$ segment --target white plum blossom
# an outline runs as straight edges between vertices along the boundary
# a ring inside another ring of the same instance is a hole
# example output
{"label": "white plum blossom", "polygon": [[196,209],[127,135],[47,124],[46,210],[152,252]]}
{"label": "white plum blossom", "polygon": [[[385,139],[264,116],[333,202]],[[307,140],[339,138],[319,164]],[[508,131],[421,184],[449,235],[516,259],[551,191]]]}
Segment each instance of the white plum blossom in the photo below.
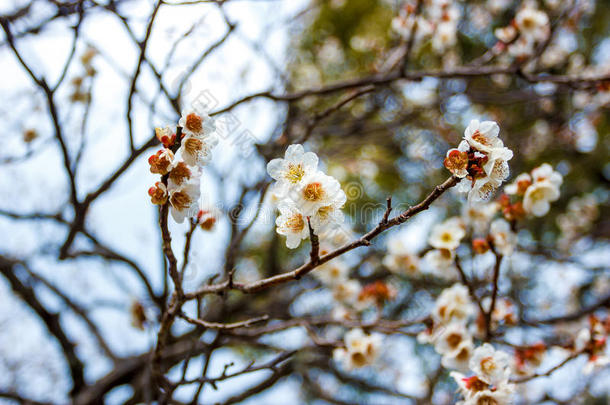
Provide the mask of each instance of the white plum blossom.
{"label": "white plum blossom", "polygon": [[509,167],[507,162],[513,157],[513,152],[509,149],[505,147],[500,147],[493,150],[489,156],[487,163],[483,167],[487,175],[491,180],[499,185],[509,176],[510,172]]}
{"label": "white plum blossom", "polygon": [[507,353],[497,350],[489,343],[486,343],[475,349],[469,364],[471,370],[475,372],[479,379],[487,383],[497,387],[507,383],[509,377],[511,372],[510,367],[510,358]]}
{"label": "white plum blossom", "polygon": [[180,150],[184,162],[192,166],[203,166],[209,163],[212,157],[212,148],[217,145],[218,140],[214,135],[210,135],[203,137],[191,134],[187,134],[182,140]]}
{"label": "white plum blossom", "polygon": [[545,163],[540,166],[532,170],[532,177],[534,182],[548,181],[555,186],[558,187],[562,184],[563,180],[563,176],[558,172],[553,170],[552,165]]}
{"label": "white plum blossom", "polygon": [[495,29],[494,34],[498,39],[504,43],[509,43],[514,40],[517,34],[517,31],[513,26],[509,25],[510,26]]}
{"label": "white plum blossom", "polygon": [[[171,127],[155,128],[155,134],[159,141],[163,144],[164,148],[153,155],[148,160],[151,172],[164,176],[161,182],[157,182],[149,191],[153,204],[164,204],[169,201],[171,214],[176,222],[182,223],[186,217],[192,218],[197,216],[199,209],[201,167],[205,165],[210,161],[212,148],[216,145],[215,126],[213,119],[205,114],[200,115],[194,112],[184,112],[178,124],[183,130],[182,139],[177,139]],[[177,140],[181,143],[177,151],[181,158],[175,158],[173,151]]]}
{"label": "white plum blossom", "polygon": [[498,218],[491,223],[489,235],[493,243],[494,249],[500,254],[504,256],[508,256],[512,254],[515,248],[517,241],[517,236],[511,229],[510,224],[504,218]]}
{"label": "white plum blossom", "polygon": [[[288,146],[284,158],[274,159],[268,163],[267,170],[270,176],[277,181],[270,186],[271,202],[283,207],[284,212],[289,212],[295,222],[287,222],[287,217],[282,214],[282,219],[277,221],[277,232],[287,236],[286,245],[290,248],[295,248],[299,246],[301,240],[307,238],[309,234],[309,224],[317,237],[340,234],[340,225],[345,220],[341,210],[347,199],[346,195],[338,181],[333,177],[317,170],[318,158],[316,154],[311,152],[305,152],[303,146],[298,144]],[[290,230],[293,225],[295,230]]]}
{"label": "white plum blossom", "polygon": [[504,147],[502,140],[498,137],[500,129],[497,123],[493,121],[486,121],[472,120],[464,131],[464,138],[471,147],[483,153],[491,153],[496,149]]}
{"label": "white plum blossom", "polygon": [[550,209],[550,202],[556,201],[560,196],[560,192],[559,188],[562,182],[562,175],[553,170],[551,166],[545,163],[532,171],[533,183],[529,186],[525,192],[523,200],[523,207],[526,213],[529,213],[539,217],[546,215]]}
{"label": "white plum blossom", "polygon": [[515,389],[510,385],[503,385],[500,389],[490,390],[489,389],[477,392],[470,398],[463,402],[464,405],[507,405],[511,403],[511,398]]}
{"label": "white plum blossom", "polygon": [[318,164],[318,158],[316,154],[312,152],[305,152],[303,146],[299,144],[289,145],[286,151],[283,159],[279,158],[271,160],[267,165],[267,171],[271,177],[277,181],[278,187],[290,186],[294,186],[300,183],[303,178],[308,174],[316,172]]}
{"label": "white plum blossom", "polygon": [[336,258],[319,266],[315,270],[312,274],[326,286],[334,286],[342,283],[347,281],[349,273],[349,268],[344,262],[341,258]]}
{"label": "white plum blossom", "polygon": [[534,52],[535,46],[534,48],[535,43],[530,37],[521,36],[516,40],[512,43],[508,49],[508,53],[512,56],[516,58],[525,58],[531,56]]}
{"label": "white plum blossom", "polygon": [[[333,191],[330,197],[324,205],[321,205],[311,216],[311,220],[313,228],[320,233],[324,232],[328,228],[344,222],[344,216],[341,210],[347,200],[346,193],[340,189],[336,189],[331,188]],[[331,177],[337,185],[339,184],[335,179]]]}
{"label": "white plum blossom", "polygon": [[329,207],[336,207],[340,208],[346,202],[346,197],[338,181],[333,177],[325,174],[319,171],[316,171],[305,176],[294,190],[290,192],[289,196],[299,208],[304,215],[313,217],[323,215],[319,213],[324,211]]}
{"label": "white plum blossom", "polygon": [[462,322],[452,322],[441,330],[439,334],[434,341],[435,345],[435,350],[440,354],[446,354],[456,350],[462,342],[467,341],[472,339],[464,323]]}
{"label": "white plum blossom", "polygon": [[307,222],[307,220],[296,206],[287,201],[283,201],[277,206],[280,213],[276,220],[277,232],[278,234],[286,236],[286,246],[291,249],[297,248],[299,245],[302,239],[307,239],[309,236],[309,228]]}
{"label": "white plum blossom", "polygon": [[504,187],[504,192],[509,195],[524,195],[526,190],[532,184],[532,179],[529,173],[523,173],[518,175],[513,182],[509,184]]}
{"label": "white plum blossom", "polygon": [[383,263],[392,273],[407,275],[414,275],[418,273],[420,268],[419,258],[413,251],[403,240],[395,237],[388,242],[388,254],[383,258]]}
{"label": "white plum blossom", "polygon": [[443,249],[433,249],[424,254],[423,261],[428,265],[430,273],[438,277],[446,279],[451,278],[455,273],[454,265],[455,259],[455,253],[453,250]]}
{"label": "white plum blossom", "polygon": [[454,22],[448,21],[450,22],[442,22],[437,25],[435,32],[432,38],[432,46],[434,50],[438,53],[443,53],[447,49],[453,46],[457,43],[457,27]]}
{"label": "white plum blossom", "polygon": [[487,0],[487,8],[493,13],[498,13],[503,11],[510,7],[513,2],[513,0]]}
{"label": "white plum blossom", "polygon": [[383,338],[381,334],[375,333],[368,335],[364,333],[361,329],[353,329],[346,333],[344,337],[345,348],[338,348],[334,350],[333,355],[334,360],[341,363],[346,370],[351,370],[370,365],[375,362],[380,353]]}
{"label": "white plum blossom", "polygon": [[467,225],[472,229],[473,233],[478,235],[487,234],[491,221],[498,211],[500,207],[498,203],[494,202],[488,203],[473,203],[464,205],[462,213],[462,217]]}
{"label": "white plum blossom", "polygon": [[[457,383],[459,392],[467,399],[471,398],[478,392],[484,391],[489,388],[489,384],[481,380],[476,376],[468,377],[460,372],[452,371],[449,376]],[[466,402],[460,401],[455,404],[458,405],[462,405]]]}
{"label": "white plum blossom", "polygon": [[205,113],[201,113],[191,111],[187,112],[184,112],[181,117],[178,124],[182,129],[185,136],[192,135],[203,139],[204,138],[213,134],[216,130],[215,120]]}
{"label": "white plum blossom", "polygon": [[472,302],[469,295],[468,288],[462,284],[456,283],[453,286],[442,291],[436,301],[432,316],[436,323],[446,325],[453,321],[466,321],[473,313],[473,309]]}
{"label": "white plum blossom", "polygon": [[525,7],[521,8],[515,17],[515,25],[521,35],[527,38],[530,38],[536,41],[544,41],[550,32],[550,26],[548,17],[546,13],[537,9],[528,3]]}
{"label": "white plum blossom", "polygon": [[461,341],[455,349],[451,351],[446,353],[442,356],[441,361],[442,366],[448,369],[462,371],[466,372],[469,368],[469,361],[475,348],[473,343],[471,339],[467,339]]}
{"label": "white plum blossom", "polygon": [[360,292],[362,291],[362,287],[358,281],[353,279],[349,279],[333,286],[333,297],[336,301],[344,303],[352,306],[356,304],[358,300]]}
{"label": "white plum blossom", "polygon": [[217,145],[218,139],[215,134],[216,128],[215,121],[206,114],[200,114],[193,112],[183,113],[178,125],[183,128],[183,136],[179,150],[184,162],[192,166],[205,166],[211,159],[211,151]]}
{"label": "white plum blossom", "polygon": [[401,11],[401,14],[393,18],[391,25],[393,30],[405,40],[408,41],[412,33],[415,22],[418,24],[415,30],[414,43],[420,43],[425,38],[430,36],[434,31],[434,27],[427,19],[422,16],[416,16]]}
{"label": "white plum blossom", "polygon": [[447,151],[446,157],[444,163],[445,167],[451,171],[454,175],[460,178],[465,178],[468,174],[468,152],[470,149],[470,144],[464,140],[459,143],[458,148],[451,149]]}
{"label": "white plum blossom", "polygon": [[512,403],[512,399],[515,389],[515,385],[506,383],[493,388],[487,383],[479,378],[481,376],[475,375],[468,377],[461,373],[453,371],[449,375],[455,380],[458,385],[460,393],[464,396],[465,400],[457,402],[456,405],[507,405]]}
{"label": "white plum blossom", "polygon": [[459,217],[454,217],[434,226],[429,237],[428,242],[433,248],[440,249],[455,250],[459,245],[466,233],[465,226]]}
{"label": "white plum blossom", "polygon": [[497,123],[489,121],[472,120],[464,131],[464,139],[456,149],[452,149],[448,152],[444,162],[445,167],[454,175],[462,179],[457,185],[457,191],[462,192],[468,192],[468,199],[470,203],[488,200],[509,175],[508,161],[513,158],[513,152],[505,146],[498,136],[500,129]]}
{"label": "white plum blossom", "polygon": [[468,199],[469,203],[477,203],[489,201],[489,200],[497,188],[497,183],[488,177],[484,177],[476,180],[471,186],[463,180],[459,185],[465,184],[467,188],[465,190],[461,187],[460,191],[468,191]]}
{"label": "white plum blossom", "polygon": [[184,182],[179,186],[169,187],[169,201],[171,209],[170,211],[172,216],[177,223],[182,223],[186,217],[193,217],[198,213],[199,209],[200,187],[199,178],[193,178]]}

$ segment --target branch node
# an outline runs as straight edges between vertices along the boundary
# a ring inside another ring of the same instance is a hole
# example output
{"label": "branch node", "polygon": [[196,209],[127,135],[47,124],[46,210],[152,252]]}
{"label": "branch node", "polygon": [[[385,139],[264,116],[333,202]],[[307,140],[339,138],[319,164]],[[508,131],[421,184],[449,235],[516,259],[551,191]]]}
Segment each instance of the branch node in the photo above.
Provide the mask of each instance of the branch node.
{"label": "branch node", "polygon": [[311,263],[315,265],[319,262],[319,239],[317,235],[315,234],[313,229],[311,225],[311,222],[310,217],[307,217],[310,238],[311,244],[310,259]]}

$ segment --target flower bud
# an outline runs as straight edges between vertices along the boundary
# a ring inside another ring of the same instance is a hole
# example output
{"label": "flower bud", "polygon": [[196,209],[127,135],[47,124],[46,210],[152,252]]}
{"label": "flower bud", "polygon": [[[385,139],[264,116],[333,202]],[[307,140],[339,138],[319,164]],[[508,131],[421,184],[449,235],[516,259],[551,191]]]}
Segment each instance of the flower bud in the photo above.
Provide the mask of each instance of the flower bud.
{"label": "flower bud", "polygon": [[166,148],[167,149],[160,150],[155,154],[149,157],[148,162],[150,165],[150,169],[151,173],[156,173],[161,175],[165,175],[170,171],[174,157],[174,155],[172,151]]}
{"label": "flower bud", "polygon": [[478,239],[474,239],[472,242],[472,248],[476,255],[477,254],[483,254],[490,250],[490,246],[486,239],[479,238]]}
{"label": "flower bud", "polygon": [[200,210],[197,216],[197,220],[202,229],[206,231],[211,231],[213,228],[216,222],[216,218],[212,212],[208,210]]}
{"label": "flower bud", "polygon": [[168,127],[164,128],[156,127],[155,130],[155,134],[158,140],[167,148],[171,147],[174,143],[176,138],[176,134],[172,132],[170,128]]}
{"label": "flower bud", "polygon": [[148,193],[151,198],[151,202],[156,205],[162,205],[166,203],[168,198],[167,187],[161,182],[156,182],[155,185],[149,188]]}

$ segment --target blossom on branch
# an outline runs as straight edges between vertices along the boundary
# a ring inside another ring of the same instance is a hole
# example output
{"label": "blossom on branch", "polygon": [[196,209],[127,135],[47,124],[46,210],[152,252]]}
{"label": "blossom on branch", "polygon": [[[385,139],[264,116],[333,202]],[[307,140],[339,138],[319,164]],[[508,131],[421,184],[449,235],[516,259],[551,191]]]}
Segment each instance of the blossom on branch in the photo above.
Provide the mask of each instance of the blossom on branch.
{"label": "blossom on branch", "polygon": [[380,353],[383,336],[375,332],[369,335],[364,333],[361,329],[353,329],[346,333],[344,338],[345,348],[338,348],[334,350],[333,357],[336,361],[341,363],[345,369],[350,370],[370,365],[376,360]]}
{"label": "blossom on branch", "polygon": [[513,152],[504,146],[503,142],[498,136],[500,130],[498,124],[492,121],[484,121],[472,120],[464,132],[464,139],[457,148],[448,151],[444,162],[445,167],[454,175],[463,179],[458,185],[458,191],[467,192],[469,201],[474,202],[488,200],[498,187],[503,183],[510,173],[508,162],[513,156]]}
{"label": "blossom on branch", "polygon": [[308,238],[310,225],[318,237],[328,231],[343,223],[344,217],[341,210],[347,199],[346,195],[338,181],[333,177],[317,170],[318,158],[313,152],[305,152],[302,145],[289,145],[283,159],[274,159],[268,163],[267,170],[270,176],[276,180],[272,187],[272,199],[276,204],[281,213],[276,222],[278,233],[287,236],[286,246],[292,249],[297,248],[300,244],[300,240]]}
{"label": "blossom on branch", "polygon": [[[563,181],[562,175],[553,169],[547,162],[532,170],[531,174],[527,173],[520,174],[513,183],[506,186],[505,191],[508,195],[513,196],[521,203],[524,213],[540,217],[546,215],[550,209],[550,203],[559,199],[560,195],[560,187]],[[509,204],[505,203],[506,208],[510,208]]]}
{"label": "blossom on branch", "polygon": [[[170,127],[160,128],[155,128],[155,136],[165,146],[148,159],[151,172],[163,176],[160,182],[156,182],[154,186],[149,189],[152,203],[158,205],[163,205],[169,201],[172,216],[176,222],[182,223],[186,217],[196,217],[199,211],[200,186],[201,168],[211,160],[211,149],[217,144],[217,139],[214,134],[215,128],[214,122],[208,115],[189,112],[183,114],[179,124],[182,134],[182,139],[176,140],[176,134]],[[176,158],[174,152],[181,157]],[[175,142],[179,141],[179,147]]]}

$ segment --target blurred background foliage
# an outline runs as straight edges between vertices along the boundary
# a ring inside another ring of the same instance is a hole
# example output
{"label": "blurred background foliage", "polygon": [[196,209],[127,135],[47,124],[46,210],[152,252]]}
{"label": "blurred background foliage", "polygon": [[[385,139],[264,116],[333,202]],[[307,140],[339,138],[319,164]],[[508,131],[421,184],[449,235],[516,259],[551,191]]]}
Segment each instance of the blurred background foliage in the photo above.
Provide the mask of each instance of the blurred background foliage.
{"label": "blurred background foliage", "polygon": [[[512,178],[545,162],[557,167],[564,175],[561,200],[555,203],[549,216],[536,220],[531,228],[539,238],[545,232],[558,232],[553,219],[564,210],[572,197],[592,192],[605,202],[610,173],[609,150],[610,117],[607,106],[575,105],[575,91],[569,88],[530,83],[517,75],[446,80],[426,79],[421,82],[394,83],[350,103],[317,128],[315,149],[331,163],[329,170],[343,182],[363,182],[365,192],[356,204],[382,202],[390,194],[398,201],[418,202],[427,191],[448,174],[441,164],[446,150],[457,145],[469,120],[474,117],[484,117],[498,122],[506,145],[516,153],[510,164]],[[294,49],[289,67],[291,86],[296,89],[326,84],[383,71],[384,65],[402,41],[391,27],[392,18],[397,14],[402,2],[357,0],[343,1],[315,1],[301,28],[293,37]],[[430,50],[430,39],[414,49],[408,63],[408,70],[436,70],[469,64],[495,45],[494,28],[507,26],[514,17],[519,2],[494,16],[485,11],[486,1],[461,2],[462,12],[457,46],[441,57]],[[596,9],[588,15],[574,15],[566,22],[561,10],[546,10],[552,23],[561,20],[564,31],[574,36],[577,46],[562,62],[550,68],[537,64],[533,71],[543,71],[554,74],[567,74],[570,58],[582,56],[586,65],[607,59],[610,29],[610,4],[604,0],[592,3]],[[331,97],[308,99],[291,107],[296,110],[289,117],[311,109],[322,111],[340,101],[344,94]],[[610,223],[600,220],[592,234],[602,238],[610,237]],[[608,218],[606,204],[600,218]]]}

